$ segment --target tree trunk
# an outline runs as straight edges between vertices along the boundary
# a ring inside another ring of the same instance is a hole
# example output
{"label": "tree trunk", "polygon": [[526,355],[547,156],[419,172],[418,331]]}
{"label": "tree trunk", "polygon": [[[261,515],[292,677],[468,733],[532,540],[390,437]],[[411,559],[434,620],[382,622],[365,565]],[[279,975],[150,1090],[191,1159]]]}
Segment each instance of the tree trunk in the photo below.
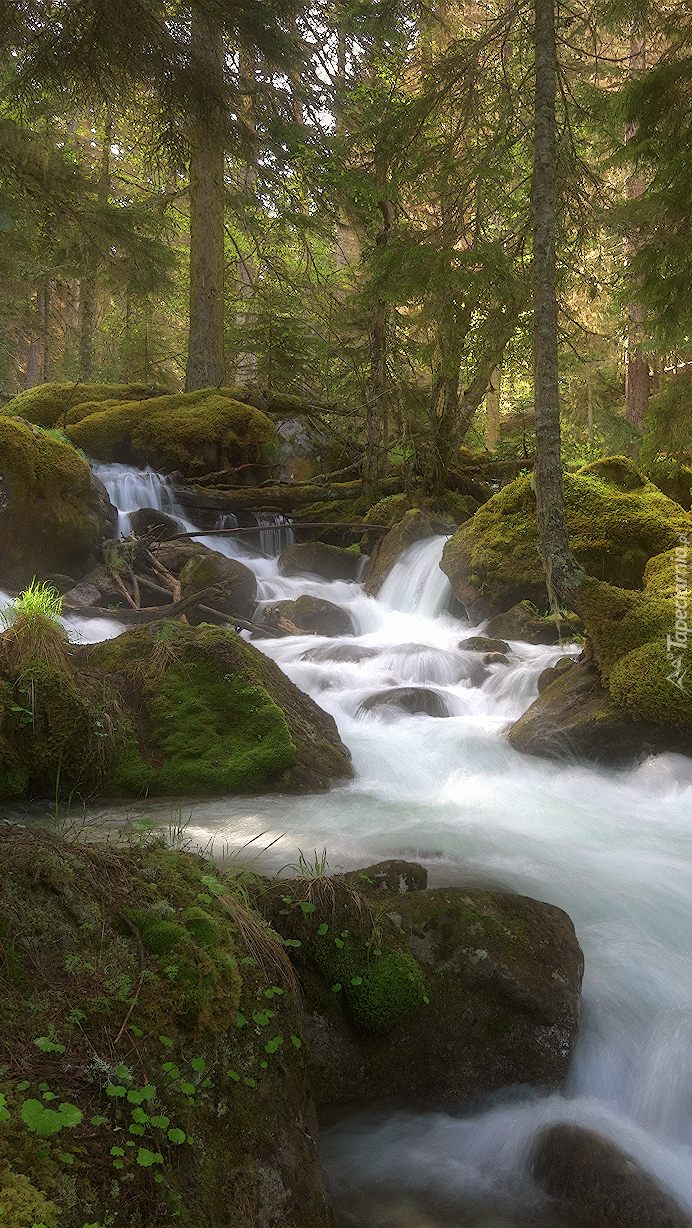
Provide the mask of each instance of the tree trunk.
{"label": "tree trunk", "polygon": [[224,44],[221,28],[196,7],[193,11],[191,33],[191,55],[212,85],[213,99],[206,114],[198,117],[193,129],[190,167],[190,329],[185,391],[220,386],[224,376],[224,147],[222,118],[218,101],[222,92]]}
{"label": "tree trunk", "polygon": [[500,401],[501,371],[499,366],[494,366],[486,393],[486,446],[489,452],[494,452],[499,439],[500,417]]}
{"label": "tree trunk", "polygon": [[[92,379],[97,311],[98,269],[98,255],[93,251],[87,258],[85,267],[79,285],[79,381],[88,382]],[[98,185],[98,200],[100,205],[107,205],[110,194],[110,149],[112,134],[112,120],[109,115],[105,121]]]}
{"label": "tree trunk", "polygon": [[375,502],[378,495],[378,484],[380,461],[381,422],[384,414],[386,394],[387,324],[387,305],[383,300],[377,300],[370,342],[370,369],[367,390],[363,470],[363,492],[369,504]]}
{"label": "tree trunk", "polygon": [[[247,100],[240,109],[248,146],[247,160],[238,175],[240,185],[244,193],[253,194],[258,175],[257,164],[256,118],[251,85],[256,81],[257,71],[254,53],[241,49],[239,56],[239,75],[246,82]],[[247,340],[256,323],[256,315],[253,308],[258,271],[257,259],[251,250],[239,255],[236,264],[237,294],[241,305],[236,314],[236,324],[240,334]],[[257,355],[248,343],[238,351],[236,371],[236,383],[240,388],[255,383],[257,379]],[[245,241],[249,249],[253,242],[250,234],[245,234]]]}
{"label": "tree trunk", "polygon": [[551,604],[558,601],[573,608],[579,603],[575,593],[586,576],[571,552],[564,515],[564,499],[560,449],[555,233],[556,225],[556,86],[557,64],[553,0],[535,0],[535,78],[534,157],[532,192],[533,226],[534,387],[536,426],[536,455],[534,473],[539,541]]}
{"label": "tree trunk", "polygon": [[[628,306],[628,332],[626,342],[625,398],[626,402],[626,418],[641,431],[650,393],[648,360],[643,349],[646,313],[644,305],[633,300]],[[644,37],[633,32],[630,37],[629,58],[629,75],[634,76],[646,69],[646,45]],[[639,198],[645,192],[645,179],[642,171],[637,168],[627,181],[625,189],[626,200]],[[627,145],[636,138],[638,124],[628,125],[625,136]],[[637,245],[636,236],[628,239],[627,248],[630,255],[634,254]]]}

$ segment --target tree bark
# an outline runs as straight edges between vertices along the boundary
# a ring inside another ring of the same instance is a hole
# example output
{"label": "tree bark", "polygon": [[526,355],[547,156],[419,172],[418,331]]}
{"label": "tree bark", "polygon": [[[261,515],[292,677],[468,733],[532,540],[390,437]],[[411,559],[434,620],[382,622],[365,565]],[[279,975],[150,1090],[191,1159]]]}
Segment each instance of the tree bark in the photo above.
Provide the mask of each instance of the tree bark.
{"label": "tree bark", "polygon": [[224,44],[221,28],[196,7],[193,11],[191,31],[191,54],[211,84],[212,100],[206,113],[198,116],[193,129],[190,165],[190,329],[185,391],[220,386],[224,376],[224,148],[222,117],[218,100],[222,92]]}
{"label": "tree bark", "polygon": [[491,374],[486,394],[486,446],[489,452],[494,452],[499,439],[500,419],[500,404],[501,370],[499,366],[495,366]]}
{"label": "tree bark", "polygon": [[557,62],[553,0],[535,0],[535,84],[533,180],[532,184],[533,240],[534,389],[536,424],[536,456],[534,473],[539,541],[551,604],[558,602],[576,609],[579,603],[576,592],[586,576],[571,552],[564,514],[564,498],[560,448],[560,424],[558,378],[558,347],[555,232],[556,228],[556,88]]}
{"label": "tree bark", "polygon": [[[92,379],[97,310],[98,268],[98,254],[93,252],[88,256],[79,284],[79,378],[83,383]],[[112,118],[108,116],[105,123],[98,183],[98,200],[100,205],[107,205],[110,194],[110,149],[112,134]]]}
{"label": "tree bark", "polygon": [[[648,360],[643,348],[646,314],[644,305],[634,300],[628,306],[628,333],[626,341],[625,396],[626,406],[626,418],[641,431],[650,393]],[[646,70],[646,42],[643,36],[632,32],[630,37],[629,58],[629,77]],[[627,200],[637,199],[645,192],[645,180],[643,172],[638,168],[626,181],[625,194]],[[639,125],[635,123],[628,126],[625,136],[628,145],[635,139]],[[636,251],[637,239],[633,237],[627,241],[627,249],[630,256]]]}

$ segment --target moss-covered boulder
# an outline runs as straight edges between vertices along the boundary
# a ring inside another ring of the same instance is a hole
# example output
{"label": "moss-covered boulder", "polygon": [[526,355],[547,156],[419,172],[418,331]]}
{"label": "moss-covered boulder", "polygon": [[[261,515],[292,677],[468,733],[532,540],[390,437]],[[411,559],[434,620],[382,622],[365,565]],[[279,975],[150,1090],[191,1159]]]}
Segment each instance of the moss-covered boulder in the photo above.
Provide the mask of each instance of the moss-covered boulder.
{"label": "moss-covered boulder", "polygon": [[[523,476],[495,494],[447,543],[440,563],[473,621],[482,621],[527,599],[542,611],[549,607],[538,543],[534,497],[529,476]],[[680,534],[692,531],[692,521],[679,505],[664,496],[652,483],[629,490],[608,480],[591,472],[565,475],[565,513],[572,549],[588,575],[622,588],[640,589],[647,560],[677,545]]]}
{"label": "moss-covered boulder", "polygon": [[235,400],[227,395],[223,389],[207,389],[196,392],[172,394],[141,400],[107,400],[76,405],[67,411],[64,429],[70,440],[91,456],[101,461],[119,461],[167,470],[177,470],[187,476],[263,462],[263,449],[275,436],[275,426],[269,417],[254,407]]}
{"label": "moss-covered boulder", "polygon": [[0,579],[10,587],[21,588],[34,577],[58,570],[78,579],[95,560],[94,553],[104,538],[112,535],[116,517],[102,486],[93,479],[89,465],[70,445],[19,419],[0,416]]}
{"label": "moss-covered boulder", "polygon": [[98,384],[81,382],[76,384],[54,383],[41,384],[19,394],[4,406],[0,414],[10,416],[19,415],[38,426],[46,428],[64,425],[66,414],[84,404],[92,404],[107,401],[132,401],[145,400],[166,394],[169,390],[161,386],[140,384]]}
{"label": "moss-covered boulder", "polygon": [[559,908],[522,897],[478,890],[418,889],[425,871],[399,865],[383,879],[380,866],[343,876],[288,881],[263,893],[257,904],[285,938],[306,998],[305,1036],[309,1039],[313,1093],[319,1106],[350,1101],[367,1104],[392,1095],[417,1095],[441,1103],[515,1083],[554,1088],[565,1076],[576,1034],[583,960],[570,920]]}
{"label": "moss-covered boulder", "polygon": [[[519,752],[557,760],[579,760],[613,766],[623,765],[638,761],[652,754],[675,751],[692,755],[692,731],[688,728],[672,728],[669,722],[663,723],[666,713],[662,712],[658,719],[638,719],[626,703],[616,702],[610,690],[601,683],[598,669],[592,662],[584,661],[556,671],[527,710],[511,727],[508,734],[509,743]],[[660,675],[661,688],[670,695],[670,708],[675,704],[676,692],[663,671]],[[623,659],[629,661],[632,653]]]}
{"label": "moss-covered boulder", "polygon": [[309,574],[318,576],[327,580],[355,580],[361,563],[360,555],[346,549],[319,541],[291,543],[279,557],[278,566],[280,573],[285,576],[292,576]]}
{"label": "moss-covered boulder", "polygon": [[[203,548],[204,554],[198,550],[186,561],[179,574],[182,598],[218,584],[222,591],[213,601],[213,608],[220,611],[230,619],[233,614],[248,621],[254,612],[257,587],[255,574],[238,560],[228,558],[215,551]],[[193,625],[205,620],[218,621],[210,615],[188,611],[188,621]]]}
{"label": "moss-covered boulder", "polygon": [[349,754],[339,739],[334,721],[287,679],[278,666],[232,632],[208,626],[195,629],[179,622],[146,624],[104,643],[70,649],[64,660],[40,660],[33,657],[11,668],[0,658],[0,801],[73,792],[85,798],[104,791],[112,796],[241,794],[273,791],[314,792],[328,788],[331,780],[352,776]]}
{"label": "moss-covered boulder", "polygon": [[120,1224],[142,1228],[173,1222],[189,1228],[333,1228],[334,1218],[316,1148],[316,1121],[308,1086],[298,989],[279,939],[244,902],[241,884],[202,860],[156,844],[131,848],[61,843],[48,835],[4,827],[0,831],[0,1040],[5,1056],[0,1077],[0,1205],[11,1228],[42,1223],[51,1228],[84,1228],[85,1224]]}
{"label": "moss-covered boulder", "polygon": [[87,670],[109,677],[121,696],[123,713],[130,723],[130,733],[114,761],[105,788],[110,794],[130,796],[146,792],[152,795],[254,793],[274,791],[305,792],[328,789],[330,780],[352,776],[349,756],[338,735],[333,719],[288,680],[278,666],[233,632],[204,625],[196,629],[177,623],[156,623],[131,630],[112,640],[80,649],[80,658]]}
{"label": "moss-covered boulder", "polygon": [[692,1228],[692,1219],[635,1159],[595,1132],[570,1123],[557,1123],[542,1130],[535,1141],[531,1156],[531,1170],[537,1184],[569,1214],[577,1214],[580,1224],[587,1224],[592,1228],[673,1228]]}

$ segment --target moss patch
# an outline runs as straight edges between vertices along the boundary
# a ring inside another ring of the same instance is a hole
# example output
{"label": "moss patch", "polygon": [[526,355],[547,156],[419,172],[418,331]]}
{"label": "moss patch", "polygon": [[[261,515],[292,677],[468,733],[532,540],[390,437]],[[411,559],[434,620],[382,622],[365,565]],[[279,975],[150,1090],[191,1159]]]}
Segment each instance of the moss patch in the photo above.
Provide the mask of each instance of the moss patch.
{"label": "moss patch", "polygon": [[[639,589],[648,559],[676,546],[679,534],[691,531],[690,517],[650,483],[635,490],[624,490],[587,471],[565,476],[565,513],[572,549],[588,575],[622,588]],[[541,610],[547,610],[547,595],[539,552],[534,497],[529,476],[519,478],[493,496],[446,544],[441,565],[460,600],[482,617],[501,612],[522,600],[530,600]]]}
{"label": "moss patch", "polygon": [[69,411],[83,404],[107,401],[145,399],[166,393],[163,387],[139,384],[71,384],[45,383],[23,392],[6,404],[0,414],[10,416],[18,415],[41,427],[52,427],[60,424]]}
{"label": "moss patch", "polygon": [[23,584],[33,573],[53,569],[69,569],[98,544],[103,525],[89,465],[73,448],[16,419],[0,416],[0,533],[2,537],[2,575],[10,584],[17,575],[17,584]]}
{"label": "moss patch", "polygon": [[[0,1199],[11,1226],[81,1228],[87,1223],[126,1223],[132,1228],[151,1228],[174,1220],[184,1228],[251,1228],[273,1215],[287,1228],[331,1228],[334,1219],[323,1193],[305,1076],[297,1002],[282,985],[281,946],[257,917],[250,918],[235,881],[201,859],[154,844],[148,850],[62,844],[43,834],[0,830],[0,896],[3,921],[30,991],[0,962],[0,1040],[5,1055],[0,1084]],[[155,939],[160,925],[173,926],[181,940],[169,946]],[[244,942],[249,931],[262,937],[261,958]]]}
{"label": "moss patch", "polygon": [[232,399],[221,390],[208,389],[195,392],[155,397],[147,400],[115,400],[81,404],[68,410],[65,430],[69,438],[86,452],[102,461],[121,460],[138,464],[151,464],[168,470],[177,469],[188,475],[262,461],[262,449],[275,437],[275,427],[271,419],[254,407]]}

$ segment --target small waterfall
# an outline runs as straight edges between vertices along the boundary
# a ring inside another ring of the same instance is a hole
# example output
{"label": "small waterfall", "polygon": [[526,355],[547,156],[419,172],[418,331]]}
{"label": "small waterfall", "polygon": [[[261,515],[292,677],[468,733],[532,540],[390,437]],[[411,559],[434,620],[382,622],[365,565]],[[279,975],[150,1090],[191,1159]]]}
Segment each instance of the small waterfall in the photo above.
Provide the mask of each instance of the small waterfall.
{"label": "small waterfall", "polygon": [[410,547],[389,573],[379,593],[379,600],[386,608],[429,618],[435,618],[448,611],[453,594],[449,579],[438,566],[447,537],[435,537],[421,541]]}
{"label": "small waterfall", "polygon": [[118,510],[118,536],[127,537],[131,531],[130,516],[132,512],[145,507],[164,512],[180,521],[182,532],[188,527],[183,518],[167,477],[147,468],[138,472],[128,465],[113,463],[92,466],[93,473],[105,486],[111,502]]}
{"label": "small waterfall", "polygon": [[295,535],[291,525],[291,521],[280,514],[268,513],[257,513],[256,520],[258,527],[262,530],[259,534],[260,549],[267,557],[277,557],[291,544],[295,542]]}

